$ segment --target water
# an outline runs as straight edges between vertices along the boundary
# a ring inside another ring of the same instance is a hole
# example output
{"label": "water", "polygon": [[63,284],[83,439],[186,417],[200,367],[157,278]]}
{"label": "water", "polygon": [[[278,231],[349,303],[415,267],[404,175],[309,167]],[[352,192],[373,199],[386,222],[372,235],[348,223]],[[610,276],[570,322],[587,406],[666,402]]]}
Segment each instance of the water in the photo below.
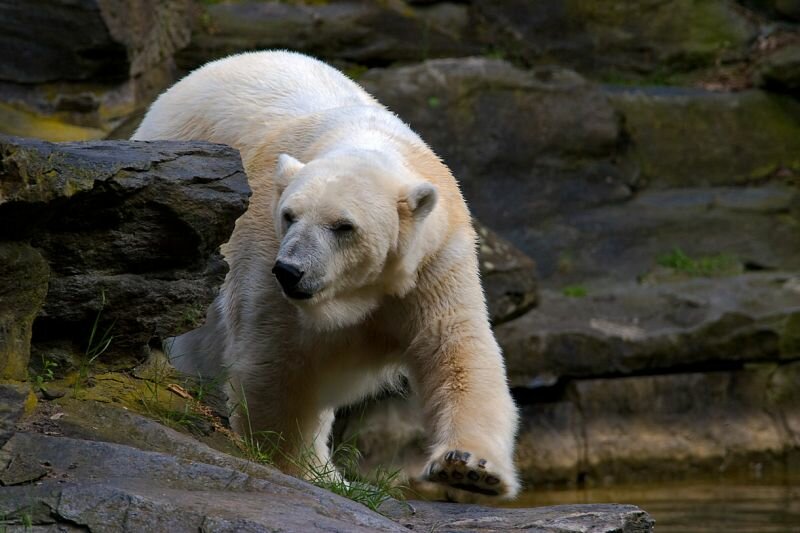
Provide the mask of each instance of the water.
{"label": "water", "polygon": [[553,505],[573,503],[627,503],[636,505],[647,511],[656,522],[655,532],[660,533],[714,532],[733,533],[800,533],[800,483],[724,484],[699,483],[695,484],[667,484],[647,486],[628,486],[609,488],[537,491],[525,493],[513,505],[519,507]]}

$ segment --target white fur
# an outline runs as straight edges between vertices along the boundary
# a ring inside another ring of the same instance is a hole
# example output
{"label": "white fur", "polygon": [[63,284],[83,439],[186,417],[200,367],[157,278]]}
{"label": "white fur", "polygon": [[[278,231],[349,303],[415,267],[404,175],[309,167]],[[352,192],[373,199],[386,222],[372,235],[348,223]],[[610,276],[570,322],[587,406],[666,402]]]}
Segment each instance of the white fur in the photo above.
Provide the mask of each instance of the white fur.
{"label": "white fur", "polygon": [[[253,190],[250,206],[223,250],[231,269],[203,328],[178,338],[172,350],[177,367],[210,368],[213,359],[230,373],[232,403],[244,392],[252,430],[281,432],[287,457],[296,457],[304,447],[314,447],[319,461],[325,461],[333,410],[393,384],[404,368],[421,398],[431,437],[431,471],[449,468],[443,456],[451,449],[471,452],[470,469],[482,458],[491,472],[502,480],[497,487],[501,496],[512,496],[519,490],[512,458],[518,414],[508,391],[502,356],[490,330],[478,273],[474,234],[468,212],[457,185],[447,169],[415,133],[353,82],[322,62],[291,52],[260,52],[234,56],[208,64],[173,86],[154,103],[133,139],[198,139],[232,145],[240,150]],[[310,298],[301,300],[286,298],[270,270],[277,261],[293,264],[304,274],[298,285]],[[470,500],[471,493],[449,486],[450,497]],[[239,412],[232,420],[237,431],[250,430]],[[281,465],[292,471],[292,460]]]}

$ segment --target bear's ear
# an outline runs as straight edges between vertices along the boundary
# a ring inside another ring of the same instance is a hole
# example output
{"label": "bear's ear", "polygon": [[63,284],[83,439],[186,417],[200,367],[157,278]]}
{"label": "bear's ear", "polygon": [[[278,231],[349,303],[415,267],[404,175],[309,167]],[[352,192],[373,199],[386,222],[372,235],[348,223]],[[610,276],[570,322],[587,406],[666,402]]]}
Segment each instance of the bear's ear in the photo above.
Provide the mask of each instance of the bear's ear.
{"label": "bear's ear", "polygon": [[274,174],[276,183],[281,189],[285,189],[291,182],[298,171],[302,169],[305,165],[290,155],[283,153],[278,156],[277,163]]}
{"label": "bear's ear", "polygon": [[438,196],[437,189],[431,184],[427,182],[422,182],[409,188],[401,198],[401,201],[406,203],[415,220],[421,220],[428,216],[435,206],[437,202]]}

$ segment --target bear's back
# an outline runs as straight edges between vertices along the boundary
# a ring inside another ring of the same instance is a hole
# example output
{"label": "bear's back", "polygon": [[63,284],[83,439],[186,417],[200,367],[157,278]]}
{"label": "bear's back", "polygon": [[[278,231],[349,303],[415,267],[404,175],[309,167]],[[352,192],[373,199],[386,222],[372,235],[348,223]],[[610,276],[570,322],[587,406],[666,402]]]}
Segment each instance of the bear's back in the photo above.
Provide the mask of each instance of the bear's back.
{"label": "bear's back", "polygon": [[274,123],[284,124],[293,119],[329,110],[357,106],[384,108],[362,88],[335,69],[318,60],[298,53],[285,51],[265,51],[240,54],[209,63],[185,77],[158,98],[133,136],[133,140],[173,139],[190,140],[205,140],[227,144],[240,148],[252,143],[254,137],[265,134]]}

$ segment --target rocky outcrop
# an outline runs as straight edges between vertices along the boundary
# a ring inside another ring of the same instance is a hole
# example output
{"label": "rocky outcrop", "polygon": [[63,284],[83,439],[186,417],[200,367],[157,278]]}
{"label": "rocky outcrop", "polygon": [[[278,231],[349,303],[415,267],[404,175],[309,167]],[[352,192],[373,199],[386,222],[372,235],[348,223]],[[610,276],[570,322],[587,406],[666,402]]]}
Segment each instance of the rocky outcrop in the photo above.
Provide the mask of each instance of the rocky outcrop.
{"label": "rocky outcrop", "polygon": [[797,189],[790,184],[799,167],[800,108],[791,100],[757,91],[727,94],[698,90],[600,88],[569,70],[549,67],[523,71],[503,61],[488,59],[433,60],[414,66],[369,71],[360,82],[415,128],[453,168],[475,215],[535,260],[544,286],[628,281],[650,273],[660,257],[677,247],[695,255],[730,254],[745,268],[800,269],[797,240]]}
{"label": "rocky outcrop", "polygon": [[0,71],[0,133],[37,137],[55,141],[104,139],[133,115],[144,108],[159,92],[173,81],[176,75],[173,54],[190,42],[189,16],[190,0],[148,0],[134,3],[117,0],[83,0],[75,2],[48,0],[35,3],[4,1],[0,7],[0,44],[5,51]]}
{"label": "rocky outcrop", "polygon": [[[329,2],[272,2],[250,1],[202,5],[197,7],[191,44],[179,54],[178,60],[184,68],[191,69],[211,60],[239,52],[266,49],[285,49],[300,50],[315,56],[352,66],[350,72],[356,74],[364,70],[364,66],[384,65],[395,62],[411,62],[435,57],[462,56],[480,53],[482,47],[476,42],[468,6],[457,3],[433,3],[429,5],[408,5],[401,2],[368,2],[348,0]],[[419,35],[421,39],[409,39],[408,35]]]}
{"label": "rocky outcrop", "polygon": [[640,285],[630,284],[594,292],[582,298],[571,297],[548,291],[543,294],[541,305],[520,318],[499,326],[495,330],[507,360],[512,386],[533,389],[555,383],[561,379],[601,376],[663,373],[672,369],[701,368],[716,369],[737,368],[746,363],[780,363],[800,359],[800,274],[751,274],[724,278],[697,278],[679,282]]}
{"label": "rocky outcrop", "polygon": [[536,306],[538,299],[538,288],[535,262],[493,231],[476,220],[473,221],[477,231],[480,273],[492,324],[500,324],[516,317]]}
{"label": "rocky outcrop", "polygon": [[66,399],[43,403],[0,448],[0,513],[4,524],[96,530],[137,531],[146,528],[175,531],[210,529],[217,531],[266,530],[277,527],[295,531],[404,531],[447,524],[448,531],[469,532],[514,530],[534,527],[537,531],[563,533],[585,531],[636,533],[652,531],[652,521],[643,510],[627,505],[581,505],[512,510],[411,501],[386,500],[376,513],[359,504],[284,474],[273,468],[222,453],[189,436],[115,405],[116,399],[102,403]]}
{"label": "rocky outcrop", "polygon": [[711,0],[700,2],[673,0],[645,4],[604,0],[590,3],[577,1],[569,2],[554,1],[528,2],[521,0],[501,1],[477,0],[475,8],[482,22],[495,37],[496,45],[510,57],[514,57],[528,64],[558,63],[604,79],[634,79],[652,76],[661,78],[742,58],[747,53],[749,43],[756,35],[757,27],[746,13],[732,2],[724,0]]}
{"label": "rocky outcrop", "polygon": [[23,379],[27,376],[27,345],[34,315],[33,336],[35,342],[69,341],[82,351],[92,335],[97,343],[110,325],[116,348],[136,349],[149,341],[190,329],[200,320],[227,270],[216,248],[228,238],[235,221],[246,209],[249,190],[237,153],[228,147],[203,143],[160,142],[111,142],[54,144],[17,138],[1,138],[0,143],[0,249],[8,260],[1,263],[9,276],[2,279],[10,287],[3,290],[3,328],[10,333],[3,340],[3,351],[13,356],[3,362],[4,377]]}

